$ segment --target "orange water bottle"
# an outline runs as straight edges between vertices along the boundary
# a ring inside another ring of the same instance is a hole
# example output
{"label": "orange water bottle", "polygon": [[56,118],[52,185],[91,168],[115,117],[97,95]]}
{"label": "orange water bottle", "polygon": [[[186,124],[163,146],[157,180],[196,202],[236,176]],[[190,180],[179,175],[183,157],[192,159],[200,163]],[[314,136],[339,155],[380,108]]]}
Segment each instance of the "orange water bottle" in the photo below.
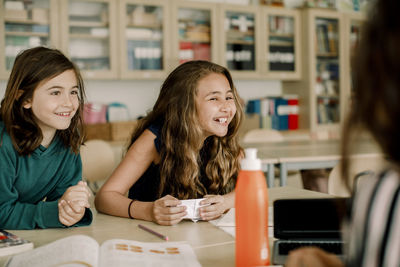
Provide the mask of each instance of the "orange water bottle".
{"label": "orange water bottle", "polygon": [[261,161],[257,157],[257,149],[253,148],[245,149],[245,157],[241,162],[241,169],[239,173],[235,193],[236,241],[236,267],[249,266],[261,266],[270,264],[270,257],[268,233],[268,192],[265,177],[261,169]]}

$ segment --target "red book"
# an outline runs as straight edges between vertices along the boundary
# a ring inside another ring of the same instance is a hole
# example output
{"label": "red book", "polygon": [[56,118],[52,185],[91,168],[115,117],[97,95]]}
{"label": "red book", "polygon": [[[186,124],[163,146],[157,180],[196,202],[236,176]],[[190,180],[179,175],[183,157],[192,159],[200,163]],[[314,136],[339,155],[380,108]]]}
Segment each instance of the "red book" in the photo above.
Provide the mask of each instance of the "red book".
{"label": "red book", "polygon": [[289,109],[288,122],[288,129],[291,130],[297,130],[299,127],[299,122],[298,124],[299,119],[298,108],[298,100],[297,96],[290,96],[287,98],[288,102]]}

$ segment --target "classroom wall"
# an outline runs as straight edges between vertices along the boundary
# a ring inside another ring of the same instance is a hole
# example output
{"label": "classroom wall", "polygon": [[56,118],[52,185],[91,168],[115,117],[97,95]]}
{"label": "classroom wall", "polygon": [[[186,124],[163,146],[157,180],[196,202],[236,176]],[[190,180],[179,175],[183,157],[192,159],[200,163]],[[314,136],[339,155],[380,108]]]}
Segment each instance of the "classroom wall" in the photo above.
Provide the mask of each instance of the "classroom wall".
{"label": "classroom wall", "polygon": [[[127,105],[132,119],[144,114],[152,108],[157,98],[162,81],[150,81],[130,80],[122,81],[118,80],[110,81],[102,81],[88,80],[85,81],[87,97],[89,102],[105,103],[106,104],[113,102],[119,102]],[[273,95],[281,95],[281,81],[247,81],[235,81],[235,84],[238,89],[240,96],[246,101],[250,99]],[[4,95],[6,86],[6,81],[0,81],[0,95],[2,100]]]}

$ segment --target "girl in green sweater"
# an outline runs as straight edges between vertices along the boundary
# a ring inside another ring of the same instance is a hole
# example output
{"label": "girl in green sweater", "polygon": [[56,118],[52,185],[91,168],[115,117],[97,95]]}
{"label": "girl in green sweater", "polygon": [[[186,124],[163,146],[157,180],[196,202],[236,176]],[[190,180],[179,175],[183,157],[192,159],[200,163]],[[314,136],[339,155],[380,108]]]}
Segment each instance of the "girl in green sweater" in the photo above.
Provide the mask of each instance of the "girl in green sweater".
{"label": "girl in green sweater", "polygon": [[79,148],[83,141],[82,113],[84,101],[84,86],[79,71],[72,62],[68,59],[58,50],[41,47],[26,50],[18,55],[15,61],[0,108],[0,229],[28,229],[88,225],[92,222],[92,217],[89,202],[90,191],[85,183],[81,181],[82,166],[79,152]]}

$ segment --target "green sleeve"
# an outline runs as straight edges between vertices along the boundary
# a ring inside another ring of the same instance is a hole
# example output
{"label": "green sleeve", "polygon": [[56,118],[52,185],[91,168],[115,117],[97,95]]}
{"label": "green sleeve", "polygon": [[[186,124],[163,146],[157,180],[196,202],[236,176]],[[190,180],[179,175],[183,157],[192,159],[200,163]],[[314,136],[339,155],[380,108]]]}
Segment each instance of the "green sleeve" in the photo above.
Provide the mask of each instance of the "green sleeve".
{"label": "green sleeve", "polygon": [[[13,185],[17,177],[17,167],[18,155],[12,146],[5,144],[0,147],[0,229],[28,229],[43,228],[66,227],[58,221],[58,200],[69,186],[77,183],[80,179],[80,175],[73,176],[73,179],[60,182],[56,188],[47,197],[47,201],[40,201],[37,203],[23,203],[19,201],[19,193]],[[84,217],[75,226],[82,226],[90,224],[93,217],[90,209],[86,209]],[[81,172],[81,168],[80,157],[75,157],[79,161],[78,168],[71,167],[72,172]]]}
{"label": "green sleeve", "polygon": [[[59,227],[63,226],[58,221],[58,212],[57,201],[48,203],[40,202],[38,204],[28,203],[22,203],[18,201],[20,195],[13,185],[17,175],[17,158],[18,156],[14,150],[5,144],[6,145],[0,147],[0,228],[6,229],[31,229],[38,228]],[[54,218],[50,220],[49,218]]]}
{"label": "green sleeve", "polygon": [[[65,166],[66,166],[65,170],[61,170],[60,176],[61,174],[63,177],[57,185],[53,191],[48,194],[47,199],[50,203],[54,201],[58,203],[58,199],[61,198],[64,193],[68,188],[77,184],[82,178],[82,164],[80,154],[76,155],[78,156],[72,155],[68,158],[70,162],[65,162]],[[90,209],[86,208],[85,214],[83,218],[73,226],[85,226],[90,225],[93,219],[92,211]],[[58,222],[58,207],[57,209],[57,221],[62,227],[66,227]],[[52,226],[55,227],[61,227],[59,226]],[[50,217],[48,221],[51,221]]]}

